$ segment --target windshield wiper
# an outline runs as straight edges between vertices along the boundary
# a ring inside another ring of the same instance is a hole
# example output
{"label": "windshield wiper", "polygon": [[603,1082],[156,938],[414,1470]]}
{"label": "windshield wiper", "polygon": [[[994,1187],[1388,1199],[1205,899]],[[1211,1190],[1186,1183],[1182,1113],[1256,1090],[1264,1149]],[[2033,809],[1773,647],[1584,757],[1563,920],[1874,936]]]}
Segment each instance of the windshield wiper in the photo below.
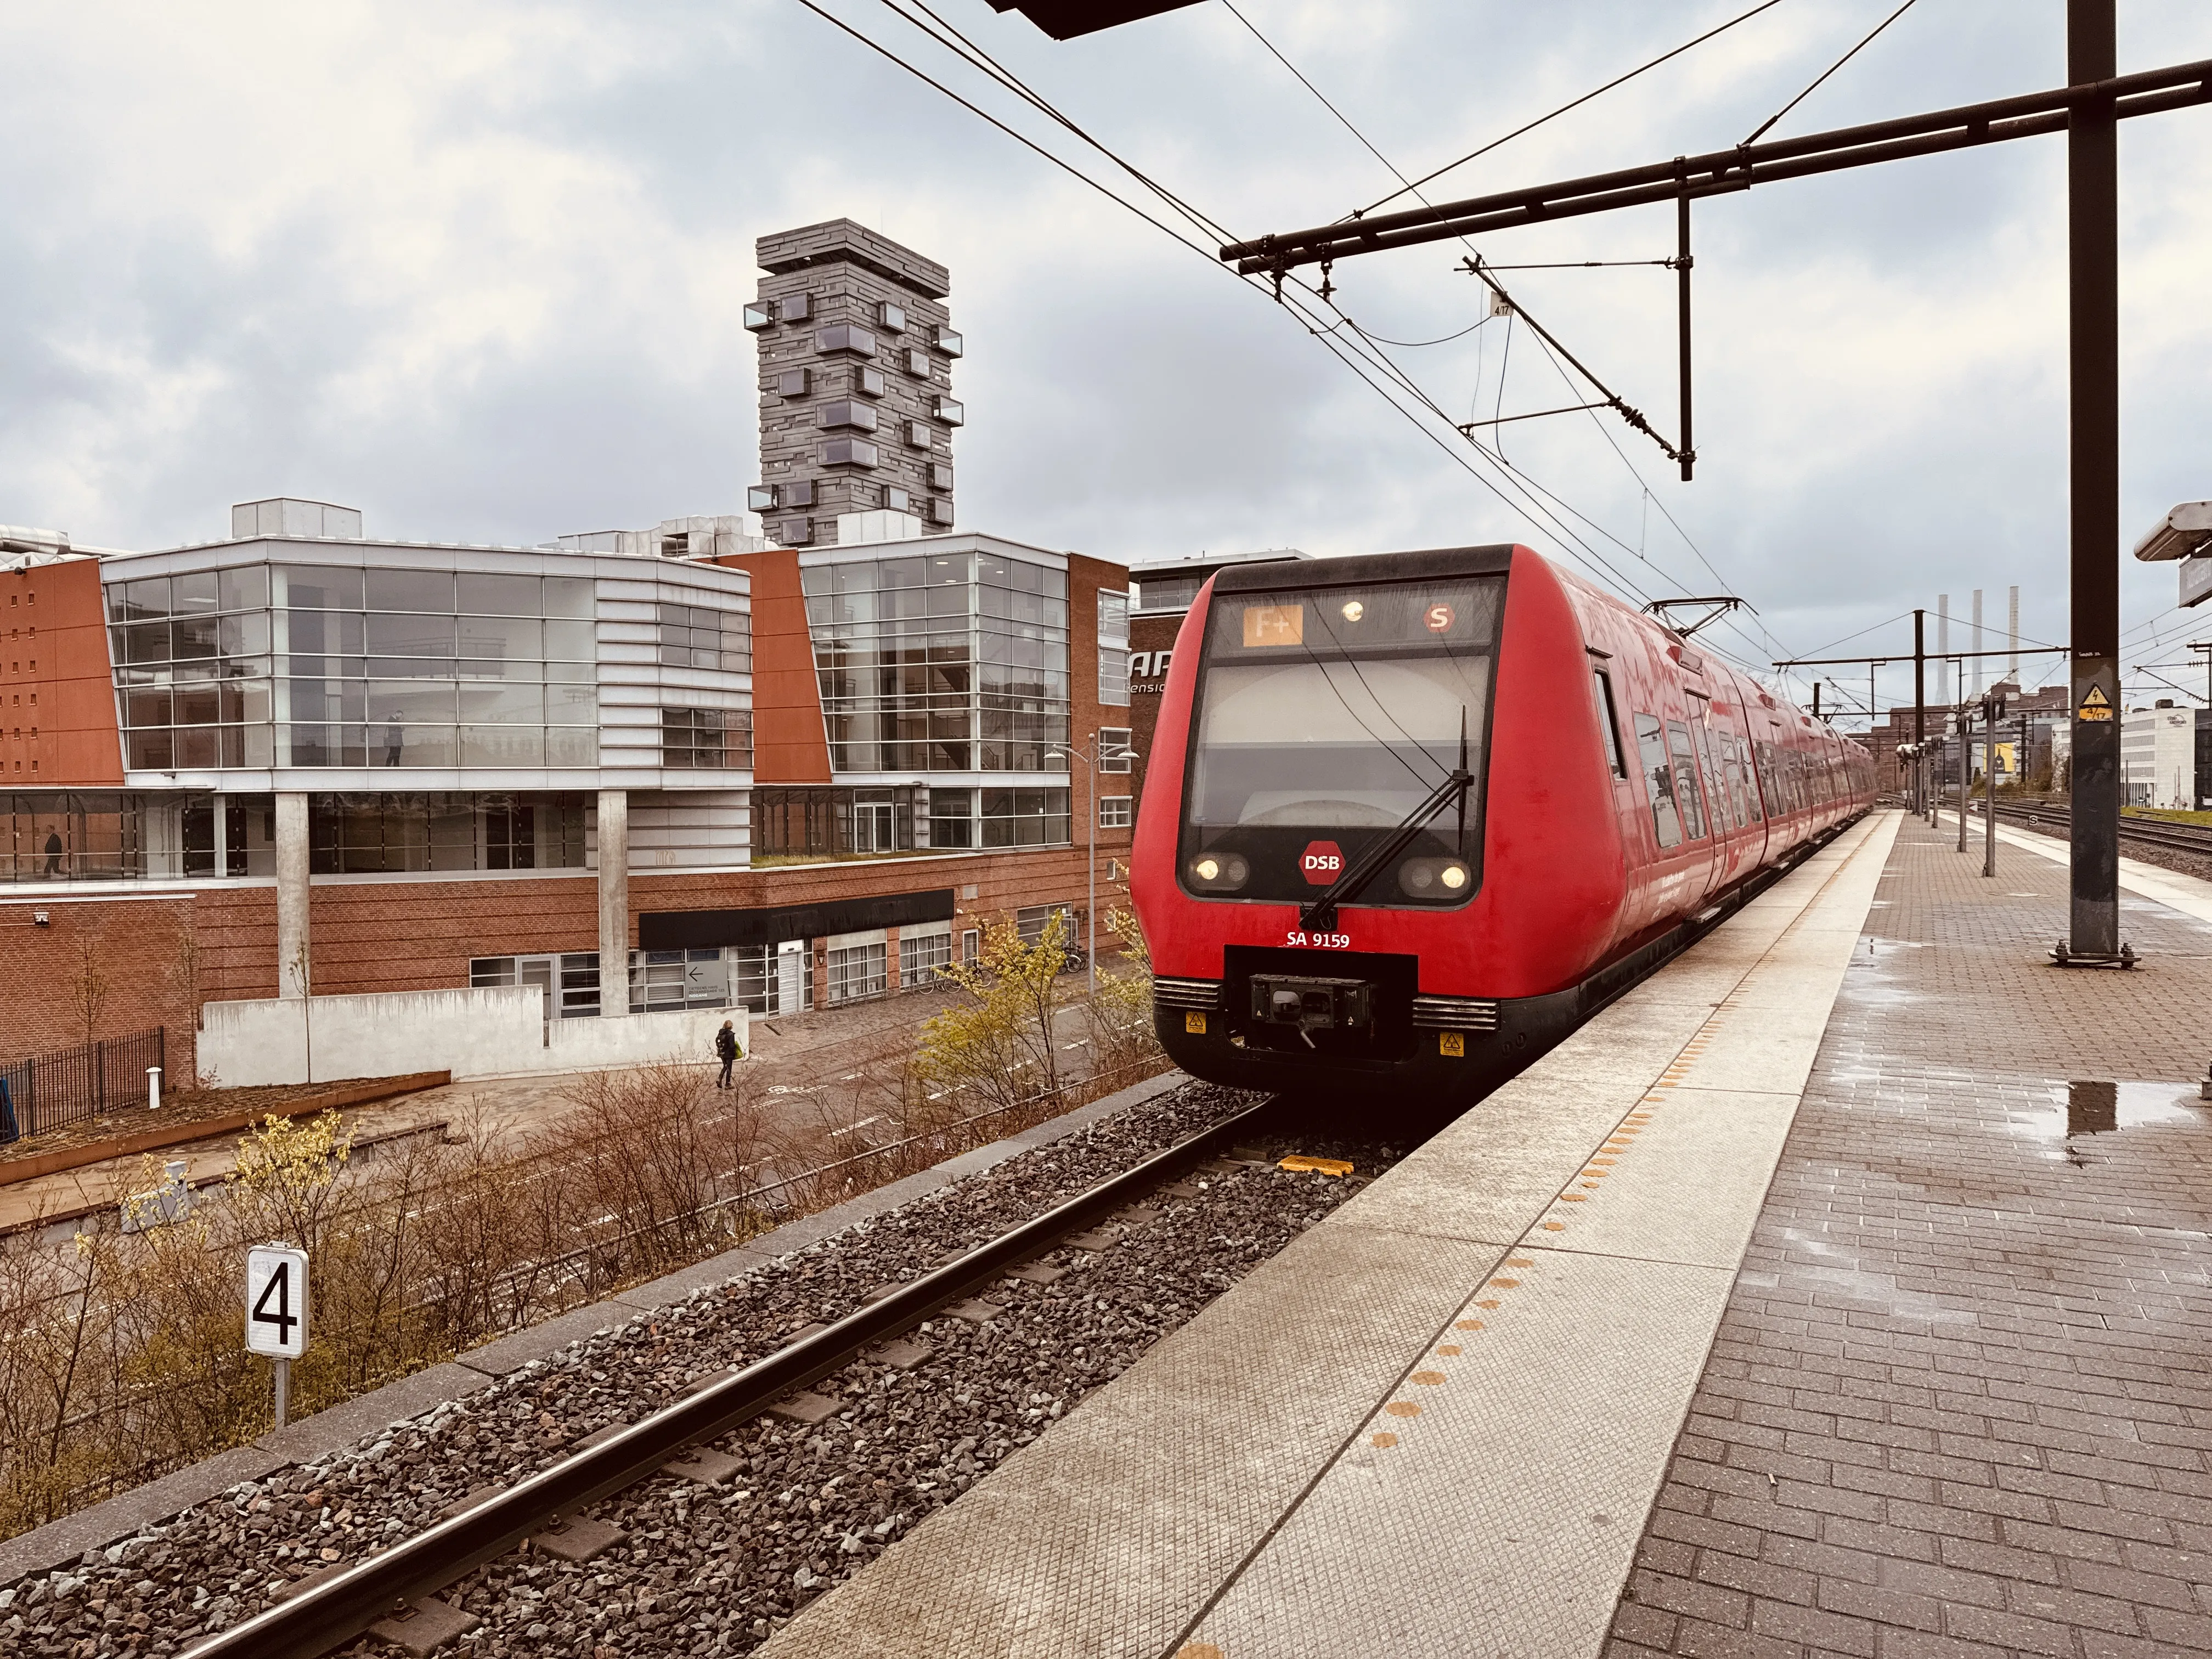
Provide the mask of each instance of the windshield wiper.
{"label": "windshield wiper", "polygon": [[1468,765],[1467,712],[1463,706],[1459,763],[1426,798],[1383,839],[1373,844],[1347,867],[1332,885],[1300,912],[1300,929],[1308,933],[1334,930],[1339,905],[1351,901],[1396,859],[1429,823],[1455,801],[1459,807],[1459,851],[1465,857],[1466,800],[1474,779]]}

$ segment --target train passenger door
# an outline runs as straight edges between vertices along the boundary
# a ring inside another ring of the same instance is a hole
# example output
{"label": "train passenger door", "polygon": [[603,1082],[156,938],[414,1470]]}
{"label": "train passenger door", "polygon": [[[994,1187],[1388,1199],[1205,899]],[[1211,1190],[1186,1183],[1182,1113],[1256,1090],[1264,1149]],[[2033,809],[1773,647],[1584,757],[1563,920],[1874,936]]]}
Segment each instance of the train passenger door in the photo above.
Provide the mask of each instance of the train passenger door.
{"label": "train passenger door", "polygon": [[1667,727],[1675,786],[1688,841],[1703,841],[1704,868],[1691,885],[1687,896],[1693,899],[1713,891],[1725,862],[1726,811],[1705,777],[1710,771],[1710,756],[1701,757],[1705,726],[1703,702],[1692,698],[1689,721],[1668,720]]}
{"label": "train passenger door", "polygon": [[1735,864],[1734,817],[1725,781],[1716,758],[1710,698],[1705,694],[1692,690],[1689,703],[1692,718],[1689,724],[1705,796],[1711,835],[1711,856],[1705,890],[1709,894],[1726,885]]}

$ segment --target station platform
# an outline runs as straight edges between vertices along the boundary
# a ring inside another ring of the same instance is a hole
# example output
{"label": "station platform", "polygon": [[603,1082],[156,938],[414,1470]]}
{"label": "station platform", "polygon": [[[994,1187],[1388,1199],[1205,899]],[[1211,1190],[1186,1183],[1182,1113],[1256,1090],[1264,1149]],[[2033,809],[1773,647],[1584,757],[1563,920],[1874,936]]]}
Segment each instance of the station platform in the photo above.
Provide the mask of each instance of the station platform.
{"label": "station platform", "polygon": [[2212,1034],[2212,885],[2127,900],[2124,928],[2146,963],[2130,973],[2058,969],[2043,959],[2065,915],[2065,867],[2033,849],[2008,848],[1994,882],[1942,832],[1893,811],[1869,817],[1344,1206],[860,1574],[810,1605],[761,1650],[775,1659],[935,1655],[1227,1659],[1314,1656],[1849,1656],[2143,1655],[2212,1651],[2211,1112],[2195,1091]]}

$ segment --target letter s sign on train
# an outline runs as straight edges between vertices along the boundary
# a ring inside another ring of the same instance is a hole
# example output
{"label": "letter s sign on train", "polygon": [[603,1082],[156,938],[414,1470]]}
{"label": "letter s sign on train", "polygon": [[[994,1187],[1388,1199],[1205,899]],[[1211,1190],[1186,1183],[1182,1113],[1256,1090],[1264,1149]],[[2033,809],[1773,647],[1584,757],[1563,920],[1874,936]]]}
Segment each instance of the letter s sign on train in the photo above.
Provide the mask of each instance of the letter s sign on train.
{"label": "letter s sign on train", "polygon": [[1340,846],[1332,841],[1316,841],[1309,843],[1301,855],[1300,868],[1304,878],[1310,884],[1326,887],[1333,884],[1342,873],[1344,862]]}

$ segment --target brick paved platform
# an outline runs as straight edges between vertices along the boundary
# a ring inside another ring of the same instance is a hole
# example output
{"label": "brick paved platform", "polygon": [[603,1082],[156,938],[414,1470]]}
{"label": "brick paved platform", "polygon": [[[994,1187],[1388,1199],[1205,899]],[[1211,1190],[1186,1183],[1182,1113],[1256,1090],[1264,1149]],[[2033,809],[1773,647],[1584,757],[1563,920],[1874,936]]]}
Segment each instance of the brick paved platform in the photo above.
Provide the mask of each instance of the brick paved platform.
{"label": "brick paved platform", "polygon": [[1613,1620],[1607,1659],[1651,1655],[1965,1659],[2015,1654],[2110,1659],[2212,1653],[2212,1114],[2196,1097],[2212,1047],[2212,925],[2138,898],[2124,900],[2123,933],[2148,959],[2137,973],[2058,970],[2041,956],[2064,928],[2064,866],[2002,847],[1997,878],[1980,878],[1981,850],[1907,819],[1843,989]]}

